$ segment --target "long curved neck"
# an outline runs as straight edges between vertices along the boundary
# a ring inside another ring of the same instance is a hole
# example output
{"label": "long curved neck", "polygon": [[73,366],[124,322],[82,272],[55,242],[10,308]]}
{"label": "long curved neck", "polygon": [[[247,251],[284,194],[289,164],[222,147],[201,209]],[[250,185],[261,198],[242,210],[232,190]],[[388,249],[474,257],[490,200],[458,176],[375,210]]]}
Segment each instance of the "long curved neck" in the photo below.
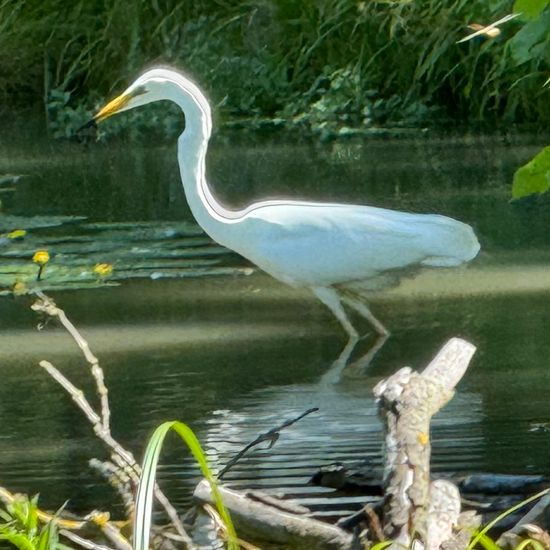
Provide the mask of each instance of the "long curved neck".
{"label": "long curved neck", "polygon": [[232,223],[241,218],[242,212],[227,209],[214,197],[207,183],[205,171],[205,161],[211,129],[211,118],[210,109],[207,101],[196,86],[185,78],[175,79],[165,89],[167,98],[175,102],[181,108],[185,115],[186,126],[178,141],[178,159],[182,181],[187,200],[193,214],[197,221],[205,231],[218,240],[223,233],[228,223]]}

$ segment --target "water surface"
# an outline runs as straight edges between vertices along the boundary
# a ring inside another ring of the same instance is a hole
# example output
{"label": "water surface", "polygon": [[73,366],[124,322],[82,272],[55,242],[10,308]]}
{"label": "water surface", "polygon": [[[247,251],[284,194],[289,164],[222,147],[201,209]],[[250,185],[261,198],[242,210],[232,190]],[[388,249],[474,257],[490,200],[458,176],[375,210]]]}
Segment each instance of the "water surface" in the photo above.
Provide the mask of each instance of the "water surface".
{"label": "water surface", "polygon": [[[193,427],[207,448],[214,466],[218,467],[256,435],[315,405],[321,409],[284,432],[274,449],[255,451],[236,468],[231,478],[236,485],[301,494],[304,483],[320,464],[370,457],[378,465],[382,438],[371,391],[375,383],[401,366],[423,367],[450,336],[463,336],[479,347],[454,400],[439,414],[433,425],[434,468],[439,471],[481,471],[550,474],[548,458],[549,389],[550,257],[549,207],[546,199],[509,203],[512,173],[547,141],[528,137],[465,137],[357,140],[325,144],[300,144],[261,139],[244,141],[237,136],[219,135],[214,141],[207,168],[217,194],[231,206],[242,206],[257,198],[289,197],[356,202],[420,212],[439,212],[473,225],[483,246],[481,254],[468,268],[427,272],[396,289],[372,296],[372,308],[393,333],[365,376],[345,378],[335,387],[319,383],[346,341],[332,316],[306,292],[289,288],[260,273],[166,280],[131,280],[116,288],[57,292],[52,295],[89,340],[104,369],[111,394],[113,434],[140,456],[148,435],[162,420],[181,419]],[[86,464],[90,456],[106,457],[85,419],[70,400],[36,364],[47,358],[88,392],[93,388],[85,363],[69,337],[51,323],[40,332],[28,297],[0,299],[0,484],[19,491],[39,493],[47,506],[57,507],[70,497],[73,510],[105,507],[112,496]],[[92,222],[192,221],[181,189],[173,147],[60,143],[42,140],[30,146],[23,136],[8,140],[0,140],[0,173],[25,173],[14,191],[1,194],[4,215],[80,215]],[[162,479],[175,501],[185,506],[198,473],[182,447],[173,442],[163,457]],[[248,266],[247,262],[231,256],[221,256],[219,265]],[[35,231],[34,238],[48,237],[53,230]],[[76,225],[54,230],[70,236]],[[305,500],[315,506],[317,496],[311,490]],[[105,261],[117,262],[106,252]]]}

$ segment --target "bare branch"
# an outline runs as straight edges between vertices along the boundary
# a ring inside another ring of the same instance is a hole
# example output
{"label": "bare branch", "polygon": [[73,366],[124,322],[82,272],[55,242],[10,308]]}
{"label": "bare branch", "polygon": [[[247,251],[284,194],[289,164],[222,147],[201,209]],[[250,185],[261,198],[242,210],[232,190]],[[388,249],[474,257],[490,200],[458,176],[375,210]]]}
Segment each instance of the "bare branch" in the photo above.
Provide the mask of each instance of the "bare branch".
{"label": "bare branch", "polygon": [[[81,350],[86,360],[91,365],[91,372],[94,379],[101,404],[101,416],[95,411],[85,397],[83,392],[75,386],[57,369],[49,361],[41,361],[40,365],[69,393],[74,401],[84,413],[92,425],[95,435],[111,449],[111,459],[125,474],[129,476],[134,484],[138,484],[141,470],[133,455],[123,447],[112,437],[110,429],[110,411],[108,399],[108,391],[104,382],[104,375],[97,358],[91,351],[89,345],[65,314],[63,310],[57,307],[54,301],[38,289],[36,293],[39,299],[30,307],[35,311],[41,312],[59,320],[62,325],[70,334]],[[164,509],[177,533],[190,549],[196,548],[186,531],[175,509],[158,486],[155,485],[155,497]]]}
{"label": "bare branch", "polygon": [[99,366],[99,362],[97,358],[91,351],[88,343],[82,336],[66,315],[64,311],[56,306],[55,302],[38,289],[35,294],[40,298],[30,307],[35,311],[43,312],[51,317],[57,318],[74,340],[82,352],[86,360],[91,365],[91,372],[96,382],[97,391],[101,402],[101,413],[103,426],[105,430],[109,430],[110,416],[110,410],[108,400],[108,391],[105,385],[103,371]]}
{"label": "bare branch", "polygon": [[62,529],[59,533],[64,537],[83,548],[90,550],[114,550],[111,548],[103,545],[97,544],[74,533],[68,530]]}
{"label": "bare branch", "polygon": [[271,429],[261,434],[255,439],[244,447],[241,451],[239,451],[235,457],[228,462],[218,475],[218,479],[222,479],[225,474],[253,447],[265,441],[269,441],[269,448],[271,448],[277,441],[280,435],[280,431],[285,428],[290,426],[308,415],[319,410],[318,406],[309,409],[302,413],[297,417],[287,420],[278,426]]}

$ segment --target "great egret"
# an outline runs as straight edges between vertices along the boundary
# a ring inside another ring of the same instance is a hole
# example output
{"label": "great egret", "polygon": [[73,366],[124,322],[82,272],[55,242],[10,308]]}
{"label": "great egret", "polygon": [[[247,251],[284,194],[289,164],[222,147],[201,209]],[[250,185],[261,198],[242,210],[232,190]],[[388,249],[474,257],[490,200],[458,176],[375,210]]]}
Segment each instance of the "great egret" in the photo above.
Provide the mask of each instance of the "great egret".
{"label": "great egret", "polygon": [[195,219],[211,238],[247,258],[275,278],[290,285],[310,288],[316,297],[331,310],[349,336],[348,352],[360,338],[344,309],[345,304],[369,321],[381,337],[389,333],[370,311],[356,287],[358,282],[374,288],[399,275],[399,270],[419,266],[455,266],[473,259],[479,251],[479,242],[470,226],[445,216],[408,213],[361,205],[280,200],[259,201],[241,210],[229,210],[215,198],[210,189],[205,174],[205,159],[212,128],[211,110],[207,100],[198,86],[179,72],[166,68],[154,68],[144,73],[120,95],[103,107],[92,120],[99,122],[117,113],[160,100],[171,100],[181,108],[185,116],[185,129],[178,141],[178,159],[185,195]]}

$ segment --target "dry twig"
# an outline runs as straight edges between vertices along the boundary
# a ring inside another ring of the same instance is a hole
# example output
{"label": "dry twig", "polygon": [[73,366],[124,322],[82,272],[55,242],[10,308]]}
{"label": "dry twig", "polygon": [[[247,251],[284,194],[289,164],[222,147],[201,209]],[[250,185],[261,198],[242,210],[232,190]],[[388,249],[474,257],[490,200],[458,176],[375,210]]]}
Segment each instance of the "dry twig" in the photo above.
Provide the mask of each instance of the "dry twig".
{"label": "dry twig", "polygon": [[[133,455],[118,443],[112,436],[110,429],[110,410],[108,398],[108,391],[105,385],[103,372],[96,357],[91,351],[88,343],[68,318],[63,310],[57,307],[54,301],[39,290],[35,292],[39,299],[31,307],[34,311],[38,311],[58,320],[71,336],[79,347],[91,368],[91,373],[96,383],[97,392],[100,399],[101,407],[100,415],[96,412],[84,395],[83,391],[74,386],[65,376],[48,361],[40,361],[40,366],[46,370],[69,394],[73,400],[84,413],[92,425],[94,432],[100,440],[104,442],[111,451],[111,458],[114,464],[129,476],[135,486],[139,483],[141,470]],[[196,548],[186,531],[175,509],[158,486],[155,486],[155,496],[157,500],[164,509],[176,531],[189,549]]]}
{"label": "dry twig", "polygon": [[220,481],[226,473],[253,447],[265,441],[269,441],[269,449],[276,443],[280,435],[281,430],[295,423],[310,414],[319,410],[318,406],[309,409],[302,413],[297,417],[287,420],[281,424],[261,434],[251,442],[245,446],[242,450],[238,452],[236,456],[230,460],[217,476]]}

